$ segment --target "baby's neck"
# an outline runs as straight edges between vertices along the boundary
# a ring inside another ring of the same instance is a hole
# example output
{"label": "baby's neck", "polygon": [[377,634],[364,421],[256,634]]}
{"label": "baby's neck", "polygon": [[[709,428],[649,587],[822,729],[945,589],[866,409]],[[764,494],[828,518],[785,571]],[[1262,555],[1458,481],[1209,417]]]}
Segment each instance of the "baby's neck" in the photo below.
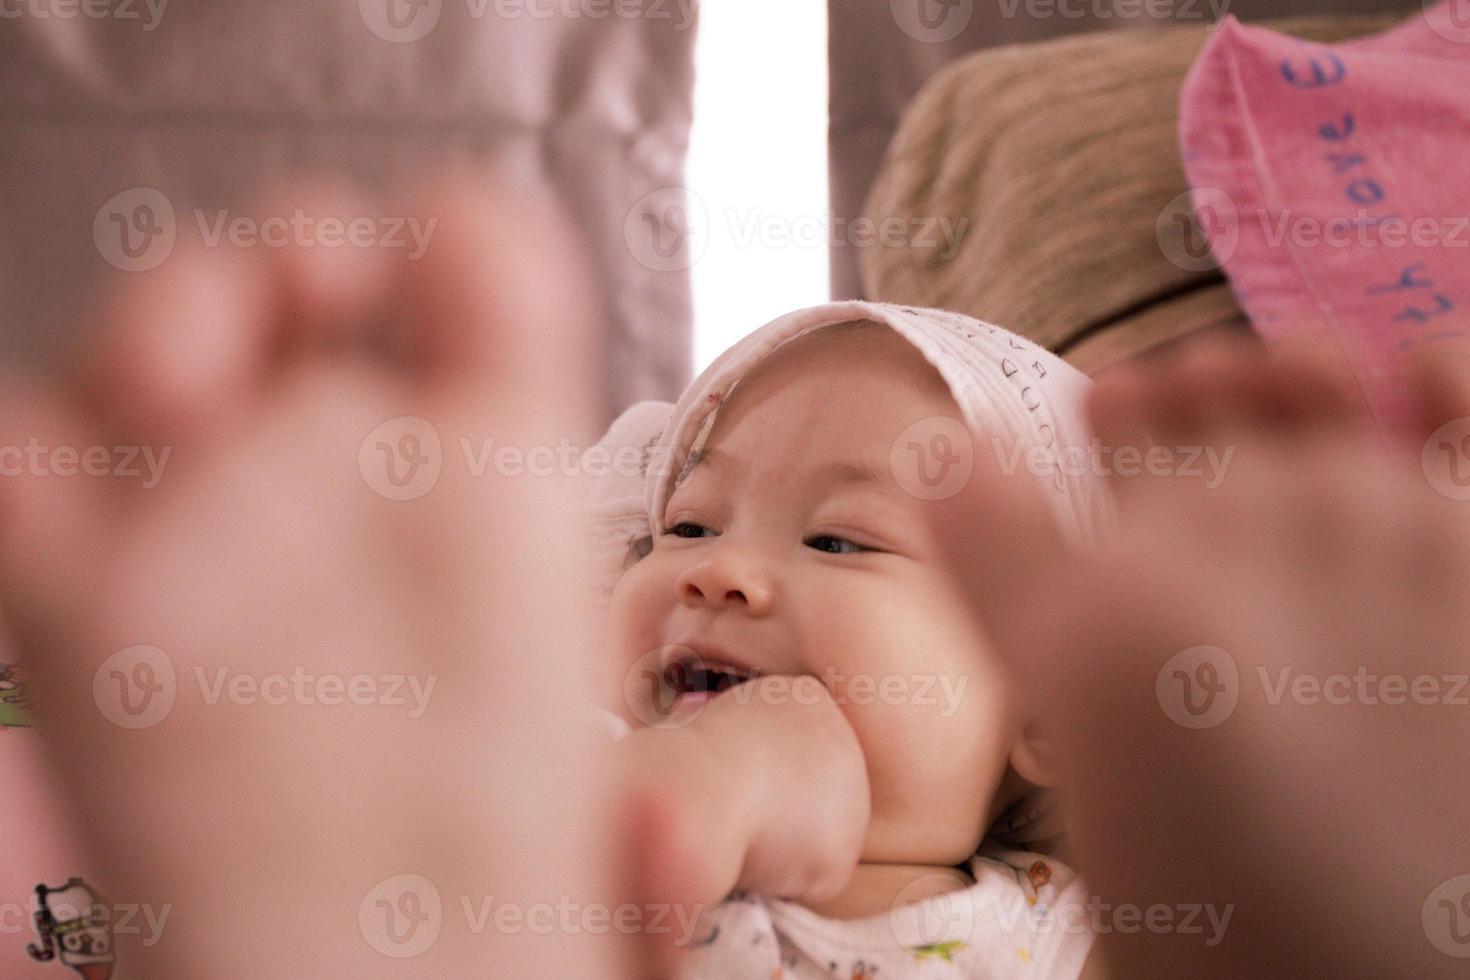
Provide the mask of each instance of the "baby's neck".
{"label": "baby's neck", "polygon": [[954,867],[927,865],[859,864],[847,886],[838,896],[826,902],[807,905],[814,913],[829,919],[842,920],[863,918],[888,912],[901,893],[907,901],[919,901],[934,895],[969,888],[974,882],[967,872]]}

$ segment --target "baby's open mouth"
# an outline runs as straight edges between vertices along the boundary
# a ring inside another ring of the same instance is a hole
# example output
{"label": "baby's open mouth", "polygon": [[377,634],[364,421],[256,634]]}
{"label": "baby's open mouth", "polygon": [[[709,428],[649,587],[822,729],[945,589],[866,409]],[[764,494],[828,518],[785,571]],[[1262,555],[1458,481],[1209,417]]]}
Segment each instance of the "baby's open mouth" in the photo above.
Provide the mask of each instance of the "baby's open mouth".
{"label": "baby's open mouth", "polygon": [[664,671],[664,682],[677,698],[711,698],[751,679],[757,675],[752,671],[725,665],[709,663],[696,658],[683,658],[668,665]]}

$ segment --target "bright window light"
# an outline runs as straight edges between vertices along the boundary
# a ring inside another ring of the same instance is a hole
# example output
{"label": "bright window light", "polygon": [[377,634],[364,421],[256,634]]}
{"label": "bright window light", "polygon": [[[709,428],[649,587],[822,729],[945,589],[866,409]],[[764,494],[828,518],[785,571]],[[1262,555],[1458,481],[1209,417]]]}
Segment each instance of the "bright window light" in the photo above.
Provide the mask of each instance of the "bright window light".
{"label": "bright window light", "polygon": [[702,232],[697,262],[692,266],[696,370],[701,370],[738,339],[785,312],[826,301],[829,295],[827,140],[828,106],[826,4],[818,0],[706,0],[701,5],[696,57],[695,111],[687,175],[692,220]]}

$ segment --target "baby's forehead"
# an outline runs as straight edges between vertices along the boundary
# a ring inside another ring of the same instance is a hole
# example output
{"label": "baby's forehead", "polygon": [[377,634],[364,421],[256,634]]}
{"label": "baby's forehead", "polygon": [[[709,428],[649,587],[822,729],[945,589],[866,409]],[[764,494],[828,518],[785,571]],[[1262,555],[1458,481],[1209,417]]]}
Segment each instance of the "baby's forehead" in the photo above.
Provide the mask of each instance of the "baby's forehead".
{"label": "baby's forehead", "polygon": [[933,382],[944,383],[917,347],[888,325],[868,320],[858,320],[827,325],[797,336],[776,348],[747,376],[752,377],[764,372],[809,370],[814,368],[859,370],[865,367],[885,367],[895,372],[914,371],[916,381],[930,375]]}
{"label": "baby's forehead", "polygon": [[890,459],[896,441],[911,427],[938,417],[960,422],[960,412],[947,384],[920,352],[890,328],[876,324],[845,325],[814,331],[780,347],[735,385],[718,410],[707,435],[684,469],[686,474],[702,469],[708,460],[718,464],[707,468],[731,477],[754,468],[810,478],[824,477],[845,485],[893,483]]}
{"label": "baby's forehead", "polygon": [[838,401],[844,390],[861,389],[870,397],[880,395],[881,403],[897,407],[925,400],[935,407],[954,408],[954,399],[948,384],[918,348],[888,326],[871,321],[852,321],[819,328],[780,345],[735,383],[719,413],[729,417],[795,388],[809,397],[824,396]]}

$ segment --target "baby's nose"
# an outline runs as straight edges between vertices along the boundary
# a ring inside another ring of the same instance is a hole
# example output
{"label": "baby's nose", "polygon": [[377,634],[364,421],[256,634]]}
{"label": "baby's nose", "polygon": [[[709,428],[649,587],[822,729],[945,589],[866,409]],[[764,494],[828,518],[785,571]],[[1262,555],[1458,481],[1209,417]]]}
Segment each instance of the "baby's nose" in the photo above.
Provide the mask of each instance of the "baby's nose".
{"label": "baby's nose", "polygon": [[685,587],[686,595],[691,602],[737,602],[749,604],[749,600],[744,591],[738,588],[727,588],[722,590],[717,587],[711,588],[710,592],[706,593],[699,584],[691,580],[686,583]]}
{"label": "baby's nose", "polygon": [[707,558],[690,568],[681,576],[677,585],[680,601],[688,605],[702,605],[716,607],[744,605],[751,614],[763,615],[769,612],[773,596],[773,588],[767,572],[749,555],[731,554]]}

